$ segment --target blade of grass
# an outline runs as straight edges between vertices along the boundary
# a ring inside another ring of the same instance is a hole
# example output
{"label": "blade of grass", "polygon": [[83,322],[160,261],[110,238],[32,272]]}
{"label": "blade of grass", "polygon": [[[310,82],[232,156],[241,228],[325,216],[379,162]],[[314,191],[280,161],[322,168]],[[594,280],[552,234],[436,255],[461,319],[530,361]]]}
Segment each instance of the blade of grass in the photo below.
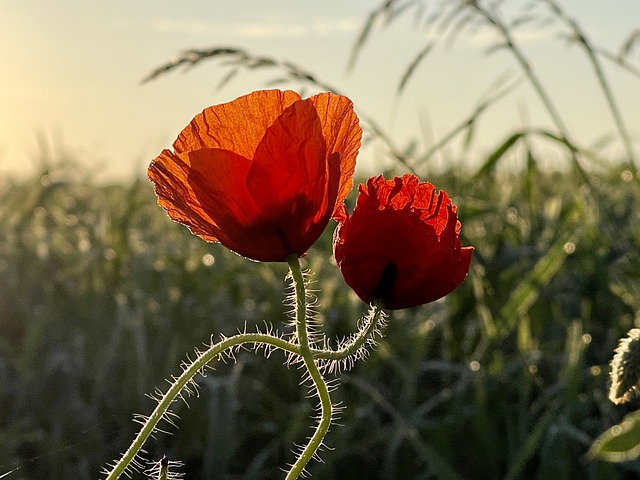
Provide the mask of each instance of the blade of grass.
{"label": "blade of grass", "polygon": [[436,478],[443,480],[462,480],[460,476],[456,473],[441,455],[427,443],[423,441],[419,432],[409,421],[405,419],[401,412],[382,395],[374,386],[362,379],[355,376],[346,376],[343,380],[354,386],[364,393],[368,395],[370,399],[389,415],[393,418],[397,429],[404,434],[407,439],[411,444],[420,458],[424,463],[426,468],[432,472]]}
{"label": "blade of grass", "polygon": [[529,460],[538,452],[542,439],[555,417],[556,413],[554,410],[548,410],[538,419],[525,440],[520,450],[509,466],[507,473],[503,480],[513,480],[523,478],[525,468]]}
{"label": "blade of grass", "polygon": [[542,290],[560,270],[569,254],[564,247],[569,240],[575,241],[581,236],[582,226],[582,218],[577,200],[567,213],[564,221],[558,226],[556,240],[536,263],[529,274],[514,288],[508,300],[500,310],[499,315],[501,321],[498,326],[498,338],[502,338],[510,333],[521,317],[525,315],[539,297]]}
{"label": "blade of grass", "polygon": [[403,92],[406,85],[408,81],[424,58],[425,58],[432,49],[434,44],[430,42],[418,52],[418,54],[414,58],[407,68],[402,76],[397,89],[397,93],[400,94]]}
{"label": "blade of grass", "polygon": [[[446,145],[460,134],[463,130],[473,131],[478,120],[485,111],[499,100],[503,98],[514,89],[520,82],[516,79],[509,84],[498,90],[498,84],[502,83],[502,76],[494,84],[492,91],[499,90],[494,94],[489,96],[478,104],[467,118],[458,124],[444,136],[441,140],[430,147],[427,152],[416,160],[416,164],[427,163],[433,155],[442,150]],[[464,143],[470,143],[472,133],[468,133]]]}
{"label": "blade of grass", "polygon": [[598,458],[610,462],[626,462],[640,457],[640,409],[629,414],[618,424],[613,426],[599,436],[593,444],[588,454],[590,458]]}
{"label": "blade of grass", "polygon": [[499,160],[505,156],[518,142],[521,138],[525,137],[526,134],[522,132],[517,132],[512,134],[490,154],[488,156],[483,164],[473,176],[472,180],[478,179],[484,176],[492,170],[493,170]]}
{"label": "blade of grass", "polygon": [[[637,171],[637,160],[629,132],[625,123],[618,105],[603,69],[589,38],[576,21],[571,17],[553,0],[545,0],[557,17],[562,19],[569,27],[573,32],[573,38],[583,47],[588,58],[594,69],[595,74],[610,110],[624,146],[627,153],[629,166],[635,174]],[[632,45],[634,37],[632,36],[630,40]],[[638,176],[634,175],[634,179]]]}

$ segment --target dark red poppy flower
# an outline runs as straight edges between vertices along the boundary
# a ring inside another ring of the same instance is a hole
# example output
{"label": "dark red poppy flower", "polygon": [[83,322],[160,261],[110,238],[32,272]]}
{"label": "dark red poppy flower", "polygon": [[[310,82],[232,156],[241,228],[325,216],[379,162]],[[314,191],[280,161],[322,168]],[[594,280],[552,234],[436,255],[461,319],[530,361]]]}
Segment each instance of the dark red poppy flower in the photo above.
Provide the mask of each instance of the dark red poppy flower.
{"label": "dark red poppy flower", "polygon": [[174,151],[165,150],[149,165],[148,176],[153,182],[159,205],[164,208],[172,219],[185,225],[195,234],[210,242],[219,242],[240,255],[259,261],[284,261],[291,254],[303,255],[318,238],[351,189],[356,157],[360,145],[362,132],[351,101],[346,97],[324,92],[304,100],[294,91],[267,90],[254,92],[228,103],[209,107],[191,121],[173,144]]}
{"label": "dark red poppy flower", "polygon": [[473,247],[461,247],[459,236],[461,224],[457,219],[455,206],[444,191],[437,192],[434,186],[427,182],[420,182],[416,176],[407,174],[387,181],[381,176],[369,179],[366,185],[360,186],[358,199],[353,214],[349,216],[344,205],[337,216],[340,222],[334,234],[334,255],[346,282],[365,303],[380,301],[386,309],[403,309],[431,302],[448,294],[461,284],[469,270]]}

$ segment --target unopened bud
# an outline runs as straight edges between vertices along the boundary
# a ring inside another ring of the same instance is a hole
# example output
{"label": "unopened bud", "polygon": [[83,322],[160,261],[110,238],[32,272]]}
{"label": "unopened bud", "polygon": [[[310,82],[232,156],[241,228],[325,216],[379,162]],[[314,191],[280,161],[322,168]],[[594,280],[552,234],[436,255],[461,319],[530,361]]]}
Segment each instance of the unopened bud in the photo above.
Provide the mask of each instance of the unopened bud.
{"label": "unopened bud", "polygon": [[634,394],[640,393],[640,329],[636,328],[629,331],[626,337],[620,340],[620,341],[610,365],[611,369],[610,373],[611,385],[609,393],[609,398],[613,403],[618,404],[629,402]]}

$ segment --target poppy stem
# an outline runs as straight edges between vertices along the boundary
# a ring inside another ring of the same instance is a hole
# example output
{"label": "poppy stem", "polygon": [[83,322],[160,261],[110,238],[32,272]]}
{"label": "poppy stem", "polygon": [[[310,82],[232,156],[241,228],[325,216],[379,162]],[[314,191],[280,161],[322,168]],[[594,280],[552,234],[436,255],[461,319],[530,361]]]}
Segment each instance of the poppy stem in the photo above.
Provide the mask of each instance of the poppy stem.
{"label": "poppy stem", "polygon": [[135,439],[126,451],[112,468],[106,471],[106,480],[115,480],[132,468],[139,470],[142,465],[138,456],[147,439],[154,433],[159,422],[164,419],[173,424],[173,419],[169,417],[170,413],[170,408],[177,399],[182,397],[185,391],[189,394],[189,385],[194,381],[194,377],[206,367],[208,363],[226,353],[231,352],[245,344],[252,344],[256,347],[260,345],[269,345],[283,350],[292,354],[301,355],[301,349],[297,345],[278,337],[269,334],[257,333],[242,333],[225,339],[211,346],[206,350],[198,353],[197,358],[184,366],[182,374],[174,378],[170,387],[162,397],[158,399],[158,403],[155,409],[143,424]]}
{"label": "poppy stem", "polygon": [[341,344],[342,346],[336,350],[326,349],[318,349],[312,348],[312,352],[316,360],[334,361],[338,362],[353,357],[356,359],[361,358],[365,348],[374,346],[377,342],[377,337],[382,337],[382,331],[386,325],[386,315],[382,308],[381,302],[372,304],[368,313],[361,321],[357,332]]}
{"label": "poppy stem", "polygon": [[320,419],[315,431],[286,476],[286,480],[294,480],[303,474],[306,466],[319,450],[332,422],[333,408],[327,384],[320,371],[318,364],[328,361],[337,361],[358,356],[362,349],[371,344],[379,332],[378,327],[384,326],[384,314],[381,305],[373,305],[363,324],[350,341],[338,350],[320,350],[311,347],[309,337],[307,292],[304,278],[297,255],[292,255],[287,259],[295,291],[295,324],[297,343],[266,333],[242,333],[222,340],[203,351],[198,351],[195,359],[184,366],[181,374],[173,379],[170,387],[158,400],[158,404],[150,416],[142,422],[142,427],[131,444],[118,461],[104,471],[107,480],[116,480],[123,474],[130,475],[132,471],[144,468],[143,461],[139,456],[147,440],[156,431],[161,419],[173,424],[170,408],[176,400],[192,393],[190,389],[195,377],[212,361],[223,356],[232,356],[234,351],[246,344],[256,347],[268,345],[302,358],[315,392],[319,396],[321,411]]}
{"label": "poppy stem", "polygon": [[332,421],[333,409],[328,387],[315,362],[314,355],[309,344],[307,325],[307,311],[306,288],[298,257],[295,253],[287,258],[288,263],[294,286],[296,299],[295,308],[296,333],[298,338],[300,353],[320,401],[321,413],[319,422],[313,435],[298,457],[286,476],[286,480],[293,480],[298,478],[303,472],[307,464],[319,449]]}

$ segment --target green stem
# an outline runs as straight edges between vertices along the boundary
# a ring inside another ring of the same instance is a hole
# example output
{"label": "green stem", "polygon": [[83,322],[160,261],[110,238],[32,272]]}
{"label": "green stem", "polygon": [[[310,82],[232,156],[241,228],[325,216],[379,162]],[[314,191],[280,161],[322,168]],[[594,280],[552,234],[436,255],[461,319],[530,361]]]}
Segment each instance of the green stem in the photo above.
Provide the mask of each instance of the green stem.
{"label": "green stem", "polygon": [[355,354],[368,343],[372,341],[376,333],[380,334],[378,328],[384,325],[382,321],[385,316],[381,305],[374,303],[364,321],[364,325],[360,327],[355,335],[341,348],[337,350],[323,349],[316,349],[312,348],[311,350],[315,359],[321,360],[338,361],[343,360]]}
{"label": "green stem", "polygon": [[154,431],[161,419],[165,417],[170,407],[190,381],[211,361],[227,350],[247,343],[260,344],[267,344],[291,353],[301,355],[301,350],[298,346],[280,338],[268,334],[252,333],[243,333],[228,338],[212,346],[197,357],[193,362],[188,365],[163,396],[152,413],[146,421],[133,442],[107,476],[105,480],[116,480],[124,473],[131,463],[136,461],[136,457],[149,437]]}
{"label": "green stem", "polygon": [[328,387],[317,365],[315,360],[342,360],[355,354],[373,338],[384,316],[380,305],[373,306],[363,325],[348,344],[338,350],[326,350],[310,348],[307,324],[306,286],[297,256],[292,256],[288,262],[295,289],[296,303],[296,326],[297,344],[272,335],[259,333],[243,333],[225,339],[199,354],[195,360],[185,367],[181,375],[175,379],[154,410],[144,423],[133,442],[111,470],[107,474],[106,480],[117,480],[131,465],[140,466],[136,458],[146,442],[156,429],[158,424],[168,413],[171,406],[197,374],[210,362],[227,351],[245,344],[268,345],[301,357],[320,400],[321,412],[320,420],[309,442],[295,462],[287,475],[286,480],[298,479],[305,467],[319,449],[332,421],[333,409]]}
{"label": "green stem", "polygon": [[309,345],[307,326],[307,314],[306,289],[303,276],[297,255],[292,255],[287,259],[294,285],[296,301],[296,332],[299,343],[300,354],[320,400],[321,412],[320,420],[312,437],[287,474],[286,480],[293,480],[299,477],[310,460],[317,452],[331,424],[333,409],[328,387],[315,362],[313,353]]}

